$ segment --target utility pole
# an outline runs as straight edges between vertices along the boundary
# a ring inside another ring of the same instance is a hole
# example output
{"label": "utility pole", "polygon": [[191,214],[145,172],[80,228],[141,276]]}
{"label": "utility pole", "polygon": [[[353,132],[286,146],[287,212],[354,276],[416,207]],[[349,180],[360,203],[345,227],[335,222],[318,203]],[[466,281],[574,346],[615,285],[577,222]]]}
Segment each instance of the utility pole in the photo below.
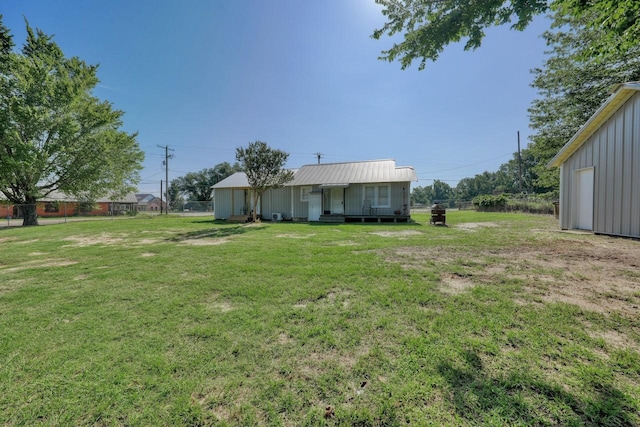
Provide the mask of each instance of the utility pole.
{"label": "utility pole", "polygon": [[314,154],[317,156],[317,163],[320,164],[321,158],[322,157],[322,153],[318,152]]}
{"label": "utility pole", "polygon": [[159,145],[157,146],[165,149],[165,184],[165,193],[166,207],[165,212],[168,216],[169,204],[169,180],[168,182],[169,166],[168,161],[171,156],[169,156],[168,152],[171,151],[176,151],[172,149],[169,149],[168,145],[163,146]]}
{"label": "utility pole", "polygon": [[163,211],[163,182],[164,181],[160,180],[160,206],[161,210],[160,214],[162,215]]}
{"label": "utility pole", "polygon": [[521,157],[520,138],[520,133],[521,132],[517,131],[518,152],[518,157],[519,177],[519,186],[520,192],[521,194],[523,190],[522,179],[522,161]]}

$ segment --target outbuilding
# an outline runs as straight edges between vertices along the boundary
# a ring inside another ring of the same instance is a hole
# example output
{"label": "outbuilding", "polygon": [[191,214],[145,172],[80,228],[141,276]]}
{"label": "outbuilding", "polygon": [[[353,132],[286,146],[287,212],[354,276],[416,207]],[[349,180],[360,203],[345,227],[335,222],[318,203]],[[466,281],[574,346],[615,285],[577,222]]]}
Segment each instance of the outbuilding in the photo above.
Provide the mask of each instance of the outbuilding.
{"label": "outbuilding", "polygon": [[560,167],[560,181],[559,220],[561,229],[580,229],[602,234],[640,238],[640,82],[629,82],[614,87],[611,95],[606,101],[566,144],[548,164],[549,168]]}

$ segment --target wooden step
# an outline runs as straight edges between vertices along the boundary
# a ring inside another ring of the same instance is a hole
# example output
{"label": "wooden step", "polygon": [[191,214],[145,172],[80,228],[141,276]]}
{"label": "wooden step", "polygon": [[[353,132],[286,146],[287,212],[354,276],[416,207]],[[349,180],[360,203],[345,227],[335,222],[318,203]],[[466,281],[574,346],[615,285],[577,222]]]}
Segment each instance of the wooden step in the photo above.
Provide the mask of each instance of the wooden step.
{"label": "wooden step", "polygon": [[251,216],[247,215],[234,215],[226,219],[227,222],[238,223],[244,223],[249,222],[252,218]]}

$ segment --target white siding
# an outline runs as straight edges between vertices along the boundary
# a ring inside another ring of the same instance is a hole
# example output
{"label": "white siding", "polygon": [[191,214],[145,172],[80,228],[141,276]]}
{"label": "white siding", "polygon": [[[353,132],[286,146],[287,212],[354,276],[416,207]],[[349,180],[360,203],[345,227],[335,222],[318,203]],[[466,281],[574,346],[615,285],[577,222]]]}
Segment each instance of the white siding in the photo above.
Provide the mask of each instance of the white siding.
{"label": "white siding", "polygon": [[214,200],[215,206],[214,214],[216,219],[226,219],[235,215],[241,215],[245,206],[245,196],[247,199],[247,203],[249,203],[248,196],[245,192],[248,191],[243,189],[221,188],[216,188],[214,191]]}
{"label": "white siding", "polygon": [[575,194],[578,188],[574,171],[594,166],[594,231],[605,234],[640,237],[640,93],[637,93],[625,103],[596,131],[586,141],[582,146],[565,161],[561,168],[561,213],[560,224],[562,228],[574,228],[576,215]]}
{"label": "white siding", "polygon": [[291,189],[287,187],[282,187],[276,189],[268,190],[262,195],[261,212],[263,218],[270,219],[273,213],[281,213],[284,219],[291,219]]}

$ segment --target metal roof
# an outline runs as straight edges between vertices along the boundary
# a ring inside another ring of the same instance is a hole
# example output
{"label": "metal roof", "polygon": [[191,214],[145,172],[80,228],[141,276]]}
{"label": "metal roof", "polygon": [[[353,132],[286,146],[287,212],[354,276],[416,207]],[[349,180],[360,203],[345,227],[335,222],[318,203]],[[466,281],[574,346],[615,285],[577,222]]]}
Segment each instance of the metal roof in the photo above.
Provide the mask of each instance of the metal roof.
{"label": "metal roof", "polygon": [[604,103],[577,132],[562,148],[551,161],[547,164],[547,168],[558,167],[563,163],[585,143],[628,99],[632,97],[635,92],[640,91],[640,82],[627,82],[613,87],[612,94]]}
{"label": "metal roof", "polygon": [[[375,160],[369,161],[336,163],[314,164],[306,165],[294,171],[294,179],[286,186],[296,186],[319,185],[325,187],[346,186],[350,184],[400,182],[417,181],[417,176],[414,169],[410,167],[396,167],[394,160]],[[238,172],[213,186],[213,188],[249,188],[246,173]]]}
{"label": "metal roof", "polygon": [[327,186],[343,184],[416,181],[417,177],[413,168],[397,168],[394,160],[376,160],[370,161],[304,165],[296,174],[291,185],[301,186],[304,185],[316,185]]}
{"label": "metal roof", "polygon": [[211,188],[215,189],[220,188],[249,188],[248,180],[246,174],[243,172],[237,172],[233,174],[213,185]]}

